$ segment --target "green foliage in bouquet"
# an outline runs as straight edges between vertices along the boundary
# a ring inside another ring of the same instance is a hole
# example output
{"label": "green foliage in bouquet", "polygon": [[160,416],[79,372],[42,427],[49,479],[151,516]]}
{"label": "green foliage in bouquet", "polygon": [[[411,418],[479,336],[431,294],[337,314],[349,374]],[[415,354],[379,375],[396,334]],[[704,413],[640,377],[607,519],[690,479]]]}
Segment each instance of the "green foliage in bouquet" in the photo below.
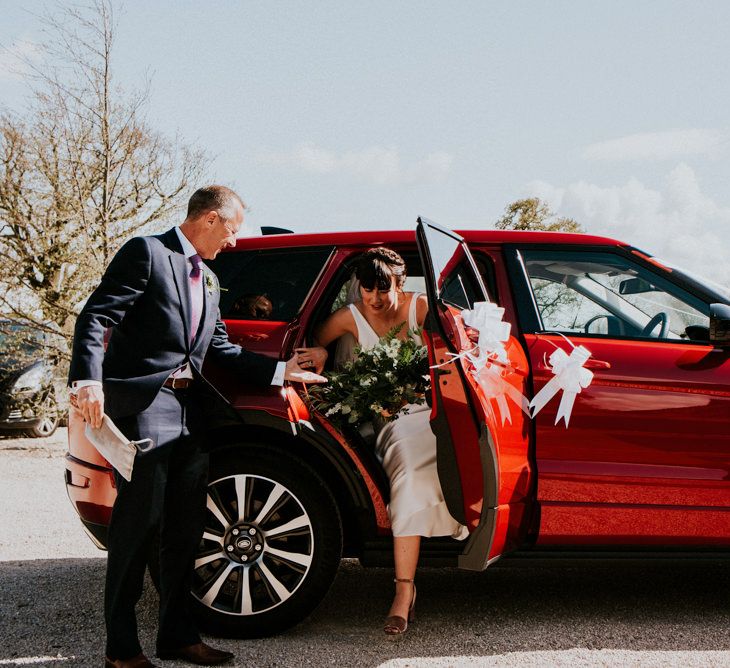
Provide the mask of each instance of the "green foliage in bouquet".
{"label": "green foliage in bouquet", "polygon": [[364,350],[358,345],[355,349],[355,358],[338,371],[324,373],[330,382],[310,388],[310,404],[340,428],[355,428],[375,418],[388,421],[397,419],[399,410],[408,404],[421,404],[425,402],[424,395],[430,388],[427,351],[425,346],[419,345],[410,337],[403,341],[396,336],[405,323],[392,328],[371,350]]}

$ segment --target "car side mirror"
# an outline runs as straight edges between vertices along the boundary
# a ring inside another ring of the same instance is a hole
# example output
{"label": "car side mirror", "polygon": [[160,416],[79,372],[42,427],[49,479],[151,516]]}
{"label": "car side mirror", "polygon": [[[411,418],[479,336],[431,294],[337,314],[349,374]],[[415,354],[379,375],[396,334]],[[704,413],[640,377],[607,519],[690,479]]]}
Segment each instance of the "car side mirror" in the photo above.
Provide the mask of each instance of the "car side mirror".
{"label": "car side mirror", "polygon": [[730,305],[719,303],[710,304],[710,342],[721,347],[730,347]]}
{"label": "car side mirror", "polygon": [[702,325],[688,325],[685,329],[685,337],[691,341],[708,342],[710,341],[709,327]]}
{"label": "car side mirror", "polygon": [[624,295],[640,294],[653,291],[657,291],[656,287],[644,279],[640,278],[623,279],[619,284],[619,294]]}

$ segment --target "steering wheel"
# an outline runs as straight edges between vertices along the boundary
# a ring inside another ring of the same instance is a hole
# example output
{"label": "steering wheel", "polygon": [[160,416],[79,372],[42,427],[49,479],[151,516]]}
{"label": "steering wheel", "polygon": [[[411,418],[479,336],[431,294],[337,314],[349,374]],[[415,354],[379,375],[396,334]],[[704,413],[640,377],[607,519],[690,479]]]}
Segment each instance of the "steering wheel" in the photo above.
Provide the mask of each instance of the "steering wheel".
{"label": "steering wheel", "polygon": [[640,335],[643,336],[648,337],[652,331],[656,328],[657,325],[661,323],[661,326],[657,338],[666,338],[668,330],[668,315],[664,312],[658,312],[655,316],[654,315],[642,330]]}
{"label": "steering wheel", "polygon": [[584,325],[584,332],[586,333],[590,333],[589,329],[591,324],[596,321],[602,318],[605,318],[609,317],[605,314],[601,314],[594,316],[587,321]]}

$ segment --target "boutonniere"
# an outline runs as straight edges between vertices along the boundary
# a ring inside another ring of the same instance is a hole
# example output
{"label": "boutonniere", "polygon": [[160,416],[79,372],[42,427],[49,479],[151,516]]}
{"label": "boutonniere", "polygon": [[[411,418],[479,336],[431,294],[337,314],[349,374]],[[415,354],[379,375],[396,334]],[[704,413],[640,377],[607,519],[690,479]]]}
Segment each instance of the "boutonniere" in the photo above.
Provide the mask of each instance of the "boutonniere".
{"label": "boutonniere", "polygon": [[215,279],[211,273],[205,272],[204,276],[206,289],[209,296],[213,295],[217,288],[217,284]]}

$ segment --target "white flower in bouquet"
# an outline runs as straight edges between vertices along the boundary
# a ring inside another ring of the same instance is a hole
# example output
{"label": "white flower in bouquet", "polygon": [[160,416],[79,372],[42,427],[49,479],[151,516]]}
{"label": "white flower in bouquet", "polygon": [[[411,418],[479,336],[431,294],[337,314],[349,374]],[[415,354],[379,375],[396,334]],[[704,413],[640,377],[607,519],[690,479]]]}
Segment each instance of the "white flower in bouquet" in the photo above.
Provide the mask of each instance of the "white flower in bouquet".
{"label": "white flower in bouquet", "polygon": [[340,428],[356,427],[374,419],[390,421],[396,419],[405,405],[425,403],[424,394],[431,389],[428,371],[428,356],[426,348],[416,343],[412,337],[403,340],[396,337],[403,325],[394,328],[371,349],[364,350],[358,346],[355,350],[355,358],[340,371],[326,373],[329,382],[310,389],[310,403],[316,410],[320,411]]}

